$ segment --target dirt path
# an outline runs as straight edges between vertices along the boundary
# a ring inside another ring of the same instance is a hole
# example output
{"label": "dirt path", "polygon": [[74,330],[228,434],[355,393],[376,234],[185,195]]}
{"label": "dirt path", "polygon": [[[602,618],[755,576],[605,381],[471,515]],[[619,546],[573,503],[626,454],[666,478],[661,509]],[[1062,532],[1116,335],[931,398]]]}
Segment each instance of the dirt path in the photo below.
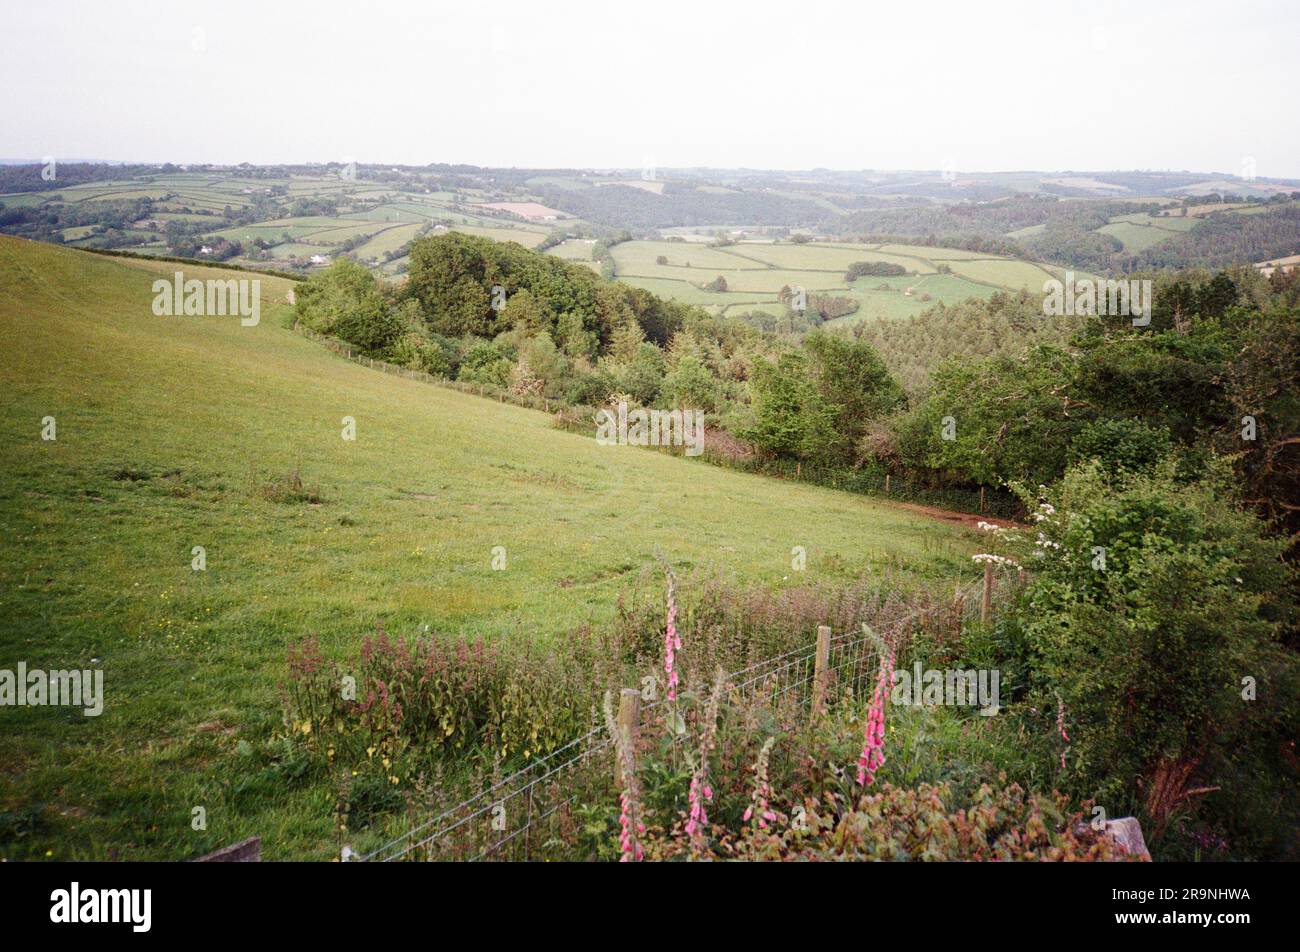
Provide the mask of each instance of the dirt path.
{"label": "dirt path", "polygon": [[897,501],[889,501],[891,505],[951,524],[958,524],[973,530],[978,528],[978,523],[982,522],[1004,528],[1013,527],[1019,525],[1011,520],[999,517],[954,511],[921,504]]}

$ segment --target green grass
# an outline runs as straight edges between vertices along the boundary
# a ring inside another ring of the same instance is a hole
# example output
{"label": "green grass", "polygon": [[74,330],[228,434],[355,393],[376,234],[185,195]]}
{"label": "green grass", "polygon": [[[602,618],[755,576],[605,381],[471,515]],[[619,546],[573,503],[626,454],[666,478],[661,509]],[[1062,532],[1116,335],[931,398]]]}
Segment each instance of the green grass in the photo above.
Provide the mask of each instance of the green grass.
{"label": "green grass", "polygon": [[1024,289],[1042,294],[1044,282],[1055,276],[1042,266],[1033,263],[1008,259],[990,259],[954,260],[948,263],[955,274],[973,281],[1014,290]]}
{"label": "green grass", "polygon": [[391,226],[378,233],[364,244],[354,250],[353,254],[362,262],[380,258],[383,254],[396,250],[417,237],[423,225],[418,222]]}
{"label": "green grass", "polygon": [[[618,280],[633,286],[642,288],[658,295],[685,303],[708,307],[764,303],[779,309],[775,293],[752,292],[748,293],[707,291],[688,282],[661,278],[646,278],[619,275]],[[703,281],[711,280],[716,274],[701,273]]]}
{"label": "green grass", "polygon": [[[591,438],[555,430],[547,415],[368,370],[342,359],[287,329],[286,280],[262,276],[262,323],[249,329],[231,317],[154,317],[151,282],[179,265],[110,258],[0,236],[0,324],[8,344],[0,375],[4,454],[0,479],[0,668],[103,667],[107,694],[104,715],[92,719],[62,707],[0,709],[0,814],[33,810],[40,820],[29,834],[0,842],[0,858],[186,858],[257,833],[269,859],[331,857],[333,786],[260,766],[254,755],[281,727],[276,685],[285,675],[285,645],[313,631],[335,657],[350,653],[381,618],[394,634],[430,629],[455,636],[528,637],[557,652],[575,626],[612,619],[618,594],[661,553],[681,569],[711,567],[745,585],[789,586],[791,546],[808,548],[807,582],[889,573],[921,584],[965,576],[977,541],[961,530],[867,498],[737,473],[636,448],[598,446]],[[296,470],[322,502],[273,502],[265,489]],[[186,276],[247,277],[241,273],[185,267]],[[44,416],[57,418],[57,442],[39,438]],[[491,571],[491,549],[506,546],[508,569]],[[191,570],[191,548],[206,547],[207,571]],[[206,807],[208,830],[191,830],[191,809]],[[357,441],[340,439],[343,416],[356,419]]]}
{"label": "green grass", "polygon": [[1101,233],[1110,235],[1121,241],[1126,252],[1137,253],[1191,229],[1198,223],[1198,219],[1154,216],[1144,213],[1130,215],[1118,216],[1097,230]]}
{"label": "green grass", "polygon": [[546,253],[571,261],[591,262],[594,245],[594,242],[580,239],[569,239],[548,249]]}
{"label": "green grass", "polygon": [[403,222],[424,222],[428,220],[428,215],[416,212],[396,204],[384,204],[358,212],[350,213],[343,217],[352,219],[388,222],[392,223]]}
{"label": "green grass", "polygon": [[[767,266],[760,263],[746,263],[720,249],[713,249],[702,243],[694,243],[659,241],[630,241],[615,245],[611,250],[618,273],[640,274],[649,277],[673,277],[672,270],[687,268],[717,271],[746,267],[761,269]],[[666,257],[668,266],[656,265],[658,256]]]}
{"label": "green grass", "polygon": [[482,227],[458,224],[453,226],[452,230],[489,238],[498,241],[512,241],[529,248],[533,247],[545,240],[547,233],[543,230],[528,230],[523,228],[503,227]]}
{"label": "green grass", "polygon": [[[908,317],[940,303],[953,304],[972,298],[988,298],[997,290],[987,285],[977,284],[952,274],[928,274],[920,276],[882,277],[867,276],[858,279],[852,290],[841,295],[859,300],[859,310],[850,315],[827,322],[830,327],[848,327],[864,321]],[[881,290],[880,285],[889,285],[890,290]],[[905,293],[909,287],[914,292],[910,295]]]}
{"label": "green grass", "polygon": [[843,274],[851,264],[861,261],[872,261],[896,264],[917,273],[933,272],[936,268],[927,260],[895,254],[881,254],[872,246],[864,246],[822,243],[796,244],[758,244],[733,246],[728,249],[764,262],[773,267]]}
{"label": "green grass", "polygon": [[1031,237],[1042,233],[1046,230],[1046,225],[1041,223],[1006,232],[1006,237],[1014,240],[1024,238]]}

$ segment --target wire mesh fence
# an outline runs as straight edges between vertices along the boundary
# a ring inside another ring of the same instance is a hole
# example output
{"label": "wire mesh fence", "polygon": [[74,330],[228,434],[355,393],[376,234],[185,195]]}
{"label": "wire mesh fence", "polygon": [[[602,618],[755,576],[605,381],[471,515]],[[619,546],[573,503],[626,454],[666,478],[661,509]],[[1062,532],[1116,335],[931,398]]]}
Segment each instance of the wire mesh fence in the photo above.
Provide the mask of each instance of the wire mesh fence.
{"label": "wire mesh fence", "polygon": [[422,860],[545,859],[548,841],[563,834],[568,817],[565,808],[574,802],[576,781],[585,773],[596,770],[596,764],[607,765],[614,746],[604,726],[592,730],[485,788],[479,793],[443,811],[357,859],[365,861]]}

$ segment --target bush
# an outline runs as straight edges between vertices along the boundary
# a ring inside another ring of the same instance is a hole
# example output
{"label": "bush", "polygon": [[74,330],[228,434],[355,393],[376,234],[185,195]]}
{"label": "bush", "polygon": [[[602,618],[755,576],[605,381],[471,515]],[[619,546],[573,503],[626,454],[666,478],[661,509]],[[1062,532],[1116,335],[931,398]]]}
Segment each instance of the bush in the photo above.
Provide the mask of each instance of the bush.
{"label": "bush", "polygon": [[570,381],[570,362],[557,348],[549,335],[543,333],[536,336],[524,339],[518,346],[518,359],[511,379],[512,385],[522,379],[528,379],[530,383],[519,388],[516,392],[540,392],[553,399],[564,393]]}
{"label": "bush", "polygon": [[1152,473],[1158,462],[1167,457],[1173,447],[1168,428],[1152,426],[1140,420],[1128,418],[1099,420],[1090,424],[1079,433],[1071,447],[1072,462],[1097,460],[1103,473],[1111,477]]}
{"label": "bush", "polygon": [[617,388],[617,384],[613,376],[605,369],[599,368],[593,371],[574,370],[565,399],[572,405],[578,406],[597,407],[604,406]]}
{"label": "bush", "polygon": [[339,257],[330,266],[295,288],[296,314],[299,321],[316,332],[341,338],[369,351],[380,352],[388,348],[405,330],[402,318],[395,304],[378,284],[373,274],[354,261]]}
{"label": "bush", "polygon": [[[1036,512],[1039,532],[1028,560],[1037,568],[1020,613],[1033,694],[1039,708],[1054,715],[1062,704],[1069,749],[1063,759],[1065,782],[1078,793],[1097,799],[1111,815],[1142,810],[1152,819],[1157,838],[1174,811],[1189,806],[1195,790],[1217,785],[1216,766],[1273,749],[1298,730],[1295,657],[1281,650],[1277,637],[1293,614],[1289,567],[1280,560],[1287,540],[1264,536],[1262,523],[1228,503],[1234,484],[1222,463],[1202,483],[1178,484],[1167,464],[1151,476],[1109,483],[1096,463],[1070,470],[1060,487]],[[1233,809],[1227,801],[1214,808]]]}
{"label": "bush", "polygon": [[743,428],[737,435],[752,442],[761,450],[773,456],[800,459],[823,459],[833,456],[842,444],[843,436],[835,430],[835,414],[840,408],[827,403],[809,376],[806,356],[799,353],[781,354],[775,365],[761,359],[755,363],[750,381],[754,419],[753,424]]}
{"label": "bush", "polygon": [[457,375],[458,380],[471,383],[488,385],[503,388],[508,385],[514,359],[513,350],[503,343],[475,340],[468,348],[463,355]]}
{"label": "bush", "polygon": [[452,375],[454,351],[444,339],[435,340],[424,334],[408,332],[396,339],[389,349],[387,358],[393,363],[437,376],[448,377]]}
{"label": "bush", "polygon": [[697,357],[689,355],[680,358],[676,366],[665,376],[660,400],[672,407],[712,412],[716,410],[720,402],[720,390],[717,380]]}
{"label": "bush", "polygon": [[907,268],[898,264],[880,261],[863,261],[850,264],[846,274],[846,278],[855,278],[859,276],[899,276],[908,274]]}
{"label": "bush", "polygon": [[635,401],[644,406],[652,406],[658,397],[665,373],[665,361],[661,350],[653,344],[646,342],[639,345],[632,361],[620,368],[618,375],[620,390],[628,395]]}

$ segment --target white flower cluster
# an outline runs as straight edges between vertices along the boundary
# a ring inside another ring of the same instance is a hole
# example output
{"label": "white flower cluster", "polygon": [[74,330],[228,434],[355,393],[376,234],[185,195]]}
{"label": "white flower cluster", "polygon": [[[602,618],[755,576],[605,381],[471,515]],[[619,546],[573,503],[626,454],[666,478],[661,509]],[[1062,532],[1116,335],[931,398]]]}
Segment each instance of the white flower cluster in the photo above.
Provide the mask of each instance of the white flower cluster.
{"label": "white flower cluster", "polygon": [[983,531],[998,531],[1003,527],[983,521],[979,521],[977,524],[977,528]]}
{"label": "white flower cluster", "polygon": [[1033,515],[1034,521],[1039,522],[1046,521],[1057,512],[1050,503],[1042,502],[1039,506],[1037,511]]}
{"label": "white flower cluster", "polygon": [[999,555],[985,553],[972,556],[973,560],[979,562],[990,562],[996,565],[1004,565],[1015,568],[1020,568],[1019,563],[1007,557]]}

